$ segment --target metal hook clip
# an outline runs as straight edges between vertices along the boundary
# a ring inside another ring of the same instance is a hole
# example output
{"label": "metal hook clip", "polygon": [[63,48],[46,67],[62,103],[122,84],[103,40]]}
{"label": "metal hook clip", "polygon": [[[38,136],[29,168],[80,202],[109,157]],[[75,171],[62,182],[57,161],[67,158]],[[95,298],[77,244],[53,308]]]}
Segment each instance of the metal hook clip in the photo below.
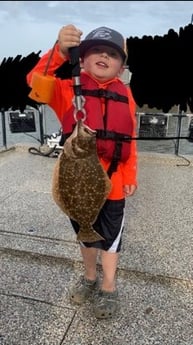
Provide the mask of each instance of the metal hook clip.
{"label": "metal hook clip", "polygon": [[86,118],[86,111],[84,107],[85,101],[86,101],[84,97],[81,95],[79,96],[74,96],[74,97],[72,101],[72,102],[75,108],[74,111],[74,118],[76,122],[78,121],[77,114],[78,113],[82,113],[83,115],[84,116],[80,119],[84,122]]}
{"label": "metal hook clip", "polygon": [[82,113],[83,115],[81,118],[81,119],[83,123],[86,119],[86,111],[83,107],[81,110],[77,110],[75,107],[74,114],[74,118],[76,122],[78,121],[77,114],[78,113]]}
{"label": "metal hook clip", "polygon": [[81,95],[75,95],[73,98],[72,102],[74,106],[77,110],[77,111],[81,111],[84,107],[85,101],[86,101],[85,98]]}

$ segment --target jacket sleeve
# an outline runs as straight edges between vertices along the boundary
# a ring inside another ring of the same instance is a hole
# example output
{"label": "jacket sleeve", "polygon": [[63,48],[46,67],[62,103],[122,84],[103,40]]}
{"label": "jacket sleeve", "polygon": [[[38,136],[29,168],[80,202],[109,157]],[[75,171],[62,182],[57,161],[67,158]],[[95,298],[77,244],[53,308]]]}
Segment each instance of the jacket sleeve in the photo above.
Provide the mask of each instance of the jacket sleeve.
{"label": "jacket sleeve", "polygon": [[[73,92],[72,89],[72,80],[62,80],[59,78],[55,78],[55,86],[53,95],[52,99],[48,105],[53,109],[60,123],[62,123],[63,115],[71,105],[72,103]],[[54,75],[55,70],[61,66],[66,60],[60,55],[59,50],[57,42],[52,52],[53,48],[43,55],[38,62],[31,71],[27,74],[26,79],[29,86],[31,87],[31,84],[33,73],[36,72],[43,74],[49,60],[49,65],[47,71],[47,75]],[[53,54],[50,60],[49,59],[50,55],[53,51]]]}
{"label": "jacket sleeve", "polygon": [[[121,166],[123,177],[123,184],[126,185],[136,185],[137,187],[137,145],[136,140],[131,140],[130,154],[129,158],[126,162],[121,164]],[[129,103],[131,116],[132,116],[133,124],[133,128],[132,137],[136,137],[136,128],[137,124],[136,117],[136,104],[135,102],[130,87],[128,90]]]}

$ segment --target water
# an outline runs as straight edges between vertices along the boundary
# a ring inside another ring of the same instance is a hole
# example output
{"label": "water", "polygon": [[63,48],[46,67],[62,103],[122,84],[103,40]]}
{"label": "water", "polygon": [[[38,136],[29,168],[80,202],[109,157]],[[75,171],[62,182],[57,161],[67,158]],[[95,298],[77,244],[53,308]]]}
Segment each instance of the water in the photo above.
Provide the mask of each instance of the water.
{"label": "water", "polygon": [[[41,145],[40,123],[39,120],[39,111],[33,110],[35,117],[36,132],[27,133],[12,133],[10,129],[9,120],[9,112],[5,112],[6,127],[6,131],[7,147],[13,146],[14,144],[29,143],[35,144],[39,143]],[[145,152],[149,152],[166,153],[175,154],[177,141],[175,140],[137,140],[138,151]],[[55,114],[52,109],[47,106],[42,106],[41,111],[43,114],[43,129],[45,135],[50,135],[59,132],[60,126]],[[177,136],[178,126],[178,118],[169,114],[166,135],[167,137],[172,136]],[[193,143],[190,143],[187,139],[183,139],[179,141],[178,154],[183,155],[193,155]],[[187,136],[190,120],[192,116],[188,115],[182,118],[181,127],[181,136]],[[1,114],[0,117],[0,148],[4,147],[3,140],[1,124]],[[137,131],[137,136],[139,136],[140,124],[141,113],[137,113],[137,122],[138,126]],[[45,141],[46,144],[46,138]]]}

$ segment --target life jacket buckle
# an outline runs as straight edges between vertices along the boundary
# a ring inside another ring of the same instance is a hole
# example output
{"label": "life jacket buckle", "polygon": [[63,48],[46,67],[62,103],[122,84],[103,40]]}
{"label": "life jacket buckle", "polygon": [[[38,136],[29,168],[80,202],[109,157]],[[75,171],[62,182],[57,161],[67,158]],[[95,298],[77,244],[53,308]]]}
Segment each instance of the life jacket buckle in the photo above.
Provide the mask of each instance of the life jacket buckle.
{"label": "life jacket buckle", "polygon": [[99,90],[98,88],[98,96],[101,97],[105,97],[106,95],[106,91],[104,89],[100,88]]}

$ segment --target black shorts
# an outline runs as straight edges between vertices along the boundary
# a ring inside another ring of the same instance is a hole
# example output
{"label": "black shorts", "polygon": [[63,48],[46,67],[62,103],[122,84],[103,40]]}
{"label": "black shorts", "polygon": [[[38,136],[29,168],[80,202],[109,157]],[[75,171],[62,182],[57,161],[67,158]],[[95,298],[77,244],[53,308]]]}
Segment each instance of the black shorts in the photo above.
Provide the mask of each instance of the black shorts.
{"label": "black shorts", "polygon": [[[102,249],[103,250],[114,253],[120,251],[121,247],[123,228],[124,230],[124,218],[125,202],[125,198],[120,200],[107,200],[101,210],[97,218],[97,219],[93,225],[93,227],[105,240],[90,243],[86,242],[80,242],[83,247],[94,248]],[[79,224],[70,218],[70,220],[72,225],[77,235],[79,229]]]}

